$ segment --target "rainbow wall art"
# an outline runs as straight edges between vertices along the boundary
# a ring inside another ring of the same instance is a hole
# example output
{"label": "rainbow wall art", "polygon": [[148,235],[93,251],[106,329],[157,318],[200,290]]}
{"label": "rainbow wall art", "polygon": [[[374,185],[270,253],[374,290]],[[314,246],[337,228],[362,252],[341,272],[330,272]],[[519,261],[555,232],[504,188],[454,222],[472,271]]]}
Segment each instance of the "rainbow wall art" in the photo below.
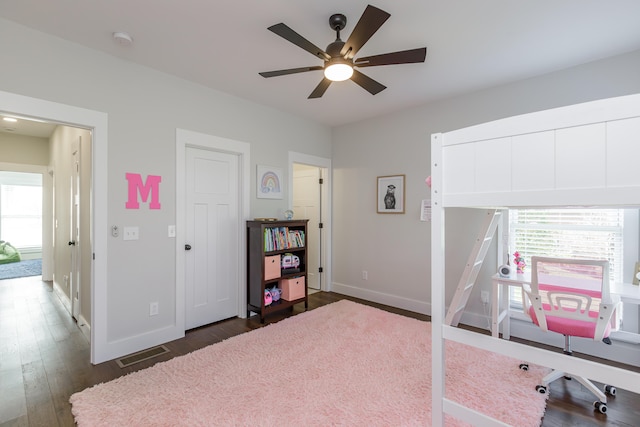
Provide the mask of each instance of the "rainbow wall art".
{"label": "rainbow wall art", "polygon": [[274,168],[270,168],[262,166],[258,166],[258,173],[257,194],[258,198],[282,198],[282,193],[281,172]]}

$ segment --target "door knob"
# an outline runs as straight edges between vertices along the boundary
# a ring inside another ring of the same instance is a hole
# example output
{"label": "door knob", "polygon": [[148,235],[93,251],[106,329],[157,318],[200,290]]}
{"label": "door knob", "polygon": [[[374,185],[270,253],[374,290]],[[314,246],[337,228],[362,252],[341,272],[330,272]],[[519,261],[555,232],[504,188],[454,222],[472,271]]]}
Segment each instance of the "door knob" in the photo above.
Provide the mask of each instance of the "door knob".
{"label": "door knob", "polygon": [[191,245],[187,244],[185,244],[185,250],[189,251],[190,250],[192,249]]}
{"label": "door knob", "polygon": [[69,241],[68,244],[70,246],[75,246],[76,244],[76,242],[74,241]]}

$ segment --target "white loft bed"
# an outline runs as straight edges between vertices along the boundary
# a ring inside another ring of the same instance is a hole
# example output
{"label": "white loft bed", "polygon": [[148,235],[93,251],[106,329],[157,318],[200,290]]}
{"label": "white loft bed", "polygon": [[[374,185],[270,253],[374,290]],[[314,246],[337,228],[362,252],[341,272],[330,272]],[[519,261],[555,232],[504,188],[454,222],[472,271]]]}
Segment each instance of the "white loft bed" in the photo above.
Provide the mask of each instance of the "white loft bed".
{"label": "white loft bed", "polygon": [[488,208],[558,207],[581,206],[604,207],[640,207],[640,170],[636,169],[640,155],[640,94],[585,103],[508,118],[446,133],[433,134],[431,142],[432,208],[431,248],[432,252],[432,416],[433,426],[443,426],[445,412],[475,425],[504,425],[444,397],[444,340],[456,341],[532,363],[566,371],[640,394],[640,374],[585,360],[471,332],[445,325],[445,275],[444,224],[446,209],[450,207]]}

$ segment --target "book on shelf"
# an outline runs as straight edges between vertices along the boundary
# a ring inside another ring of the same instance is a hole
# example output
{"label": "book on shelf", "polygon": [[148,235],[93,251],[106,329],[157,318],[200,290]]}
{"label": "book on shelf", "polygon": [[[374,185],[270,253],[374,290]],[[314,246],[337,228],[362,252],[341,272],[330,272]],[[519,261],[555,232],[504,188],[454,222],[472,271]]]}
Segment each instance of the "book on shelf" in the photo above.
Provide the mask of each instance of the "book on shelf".
{"label": "book on shelf", "polygon": [[287,227],[274,227],[272,228],[265,228],[264,233],[264,248],[265,252],[290,249],[293,248],[304,248],[305,234],[303,230],[291,230]]}

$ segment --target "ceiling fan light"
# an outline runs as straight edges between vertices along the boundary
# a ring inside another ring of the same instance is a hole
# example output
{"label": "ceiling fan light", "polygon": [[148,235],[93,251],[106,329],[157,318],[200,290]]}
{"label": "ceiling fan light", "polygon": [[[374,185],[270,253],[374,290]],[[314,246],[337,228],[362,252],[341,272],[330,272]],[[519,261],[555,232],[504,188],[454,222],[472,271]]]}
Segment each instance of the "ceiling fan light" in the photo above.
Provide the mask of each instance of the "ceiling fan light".
{"label": "ceiling fan light", "polygon": [[324,74],[326,78],[332,81],[343,81],[349,79],[353,74],[353,67],[345,63],[334,63],[327,66],[324,70]]}

